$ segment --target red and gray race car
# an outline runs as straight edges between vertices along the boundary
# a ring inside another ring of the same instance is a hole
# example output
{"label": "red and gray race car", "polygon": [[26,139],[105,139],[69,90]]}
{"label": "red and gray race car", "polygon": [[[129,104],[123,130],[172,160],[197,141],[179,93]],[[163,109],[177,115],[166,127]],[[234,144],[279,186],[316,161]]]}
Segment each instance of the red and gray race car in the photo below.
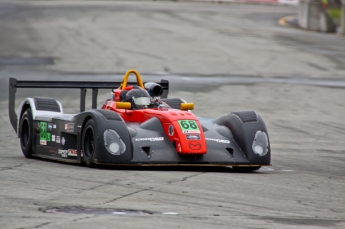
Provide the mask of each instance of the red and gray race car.
{"label": "red and gray race car", "polygon": [[[119,165],[157,165],[161,166],[176,165],[231,166],[235,169],[242,171],[258,170],[261,166],[270,165],[271,159],[270,143],[265,123],[260,115],[254,111],[237,111],[212,119],[198,117],[190,111],[194,108],[194,103],[187,103],[181,98],[168,98],[169,83],[166,79],[159,82],[143,82],[138,72],[130,69],[125,75],[122,82],[38,81],[23,81],[10,78],[9,85],[9,114],[11,123],[18,136],[23,154],[26,158],[37,157],[75,163],[84,163],[89,167],[93,167],[98,164]],[[80,104],[80,114],[64,114],[62,104],[53,98],[39,97],[26,98],[15,112],[15,96],[17,88],[77,88],[81,89]],[[101,109],[96,109],[98,90],[107,88],[112,89],[112,96],[104,104]],[[85,98],[87,89],[92,89],[92,110],[85,110]],[[129,74],[135,74],[137,82],[128,82]]]}

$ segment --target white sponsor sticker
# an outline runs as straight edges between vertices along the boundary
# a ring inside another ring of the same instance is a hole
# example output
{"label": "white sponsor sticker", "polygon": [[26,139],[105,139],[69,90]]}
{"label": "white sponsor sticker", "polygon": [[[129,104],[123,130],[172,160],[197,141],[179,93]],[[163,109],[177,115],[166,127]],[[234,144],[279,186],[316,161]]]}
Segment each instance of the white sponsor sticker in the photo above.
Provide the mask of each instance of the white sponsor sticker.
{"label": "white sponsor sticker", "polygon": [[77,150],[75,149],[68,149],[68,156],[77,156]]}
{"label": "white sponsor sticker", "polygon": [[217,139],[209,138],[205,138],[205,140],[212,141],[216,141],[214,142],[221,143],[230,144],[230,141],[229,140]]}
{"label": "white sponsor sticker", "polygon": [[[70,156],[77,156],[78,154],[78,153],[77,149],[70,149],[66,150],[68,151],[67,155]],[[83,156],[83,152],[81,150],[81,156]]]}
{"label": "white sponsor sticker", "polygon": [[52,142],[55,142],[56,140],[55,135],[52,135]]}
{"label": "white sponsor sticker", "polygon": [[56,136],[56,143],[60,144],[61,143],[60,136]]}
{"label": "white sponsor sticker", "polygon": [[47,141],[45,140],[40,140],[40,145],[47,145]]}
{"label": "white sponsor sticker", "polygon": [[182,130],[183,134],[200,134],[200,130],[183,130],[183,132]]}
{"label": "white sponsor sticker", "polygon": [[65,124],[65,131],[68,132],[74,132],[74,123],[69,123]]}
{"label": "white sponsor sticker", "polygon": [[200,135],[186,135],[186,138],[189,140],[197,140],[195,139],[199,140],[200,139]]}
{"label": "white sponsor sticker", "polygon": [[56,124],[53,124],[53,129],[56,129]]}
{"label": "white sponsor sticker", "polygon": [[153,138],[136,138],[135,141],[164,141],[164,137],[155,137]]}
{"label": "white sponsor sticker", "polygon": [[61,157],[66,158],[67,158],[68,154],[68,151],[67,150],[63,150],[59,149],[58,152],[59,155],[60,153]]}

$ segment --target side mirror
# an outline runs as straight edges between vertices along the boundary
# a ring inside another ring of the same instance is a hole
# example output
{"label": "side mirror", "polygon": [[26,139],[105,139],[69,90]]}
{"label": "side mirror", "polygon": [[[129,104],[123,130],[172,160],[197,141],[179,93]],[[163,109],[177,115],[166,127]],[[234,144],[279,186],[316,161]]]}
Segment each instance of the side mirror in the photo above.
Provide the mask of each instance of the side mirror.
{"label": "side mirror", "polygon": [[180,106],[180,110],[186,110],[184,111],[189,110],[193,110],[194,108],[194,103],[181,103]]}
{"label": "side mirror", "polygon": [[130,102],[116,102],[116,108],[119,109],[131,109],[132,107]]}

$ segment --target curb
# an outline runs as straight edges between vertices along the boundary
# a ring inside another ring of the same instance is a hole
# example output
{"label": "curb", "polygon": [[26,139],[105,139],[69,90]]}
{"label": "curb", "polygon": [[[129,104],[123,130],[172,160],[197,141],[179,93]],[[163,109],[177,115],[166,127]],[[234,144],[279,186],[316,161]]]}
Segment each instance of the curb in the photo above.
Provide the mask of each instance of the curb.
{"label": "curb", "polygon": [[[316,31],[304,29],[298,26],[298,20],[296,16],[295,15],[291,15],[279,19],[278,21],[279,25],[283,26],[284,27],[292,28],[301,30],[310,32],[319,33],[324,33],[322,32]],[[327,33],[329,34],[333,34],[341,37],[345,37],[345,34],[337,33],[338,32],[334,33]]]}
{"label": "curb", "polygon": [[282,26],[284,27],[288,27],[298,29],[302,29],[298,26],[297,17],[294,15],[289,15],[291,16],[282,17],[284,18],[279,19],[278,23]]}

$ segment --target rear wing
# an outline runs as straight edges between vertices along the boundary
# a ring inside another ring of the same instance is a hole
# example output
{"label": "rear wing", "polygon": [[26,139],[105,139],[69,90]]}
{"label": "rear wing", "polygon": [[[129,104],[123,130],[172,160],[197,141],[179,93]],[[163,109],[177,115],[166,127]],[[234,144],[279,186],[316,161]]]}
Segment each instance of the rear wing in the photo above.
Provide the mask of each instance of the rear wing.
{"label": "rear wing", "polygon": [[[16,131],[17,127],[17,122],[18,118],[15,109],[15,95],[18,88],[41,88],[64,89],[73,89],[80,88],[80,112],[85,111],[85,100],[87,89],[92,89],[92,109],[96,109],[97,101],[98,89],[112,89],[119,88],[122,82],[107,82],[85,81],[30,81],[18,80],[14,78],[9,78],[9,101],[8,106],[9,112],[9,116],[11,124]],[[160,96],[163,98],[167,98],[169,90],[169,80],[161,80],[161,82],[155,82],[163,87],[163,94]],[[128,82],[127,85],[137,85],[137,82]]]}

